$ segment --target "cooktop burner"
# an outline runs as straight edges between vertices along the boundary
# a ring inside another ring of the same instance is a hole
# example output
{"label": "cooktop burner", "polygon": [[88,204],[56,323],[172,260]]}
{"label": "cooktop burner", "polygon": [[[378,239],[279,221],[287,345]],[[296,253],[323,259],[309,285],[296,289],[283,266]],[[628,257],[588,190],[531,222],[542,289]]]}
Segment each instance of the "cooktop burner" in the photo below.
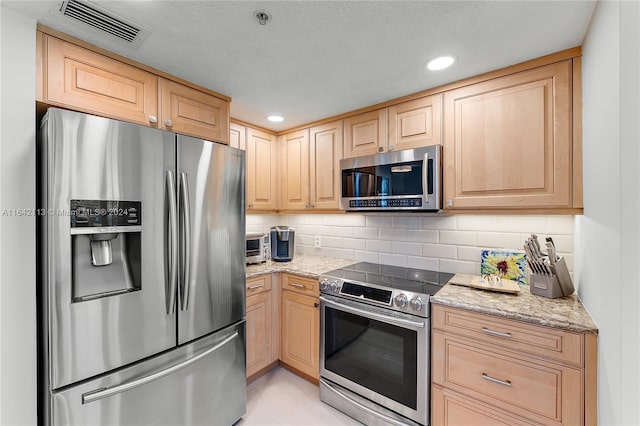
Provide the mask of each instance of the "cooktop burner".
{"label": "cooktop burner", "polygon": [[362,284],[372,284],[377,286],[400,290],[427,295],[433,295],[455,275],[453,274],[441,272],[384,265],[373,263],[361,262],[325,273],[324,276]]}

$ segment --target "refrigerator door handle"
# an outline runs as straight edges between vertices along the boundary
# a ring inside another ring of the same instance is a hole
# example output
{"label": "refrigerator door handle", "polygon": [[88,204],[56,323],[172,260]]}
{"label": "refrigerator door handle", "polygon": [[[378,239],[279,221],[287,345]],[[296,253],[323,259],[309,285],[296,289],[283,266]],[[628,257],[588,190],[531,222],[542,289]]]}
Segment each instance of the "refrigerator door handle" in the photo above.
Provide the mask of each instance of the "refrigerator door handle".
{"label": "refrigerator door handle", "polygon": [[188,366],[207,356],[223,347],[239,336],[239,333],[236,331],[214,346],[200,354],[183,362],[166,369],[132,381],[128,382],[109,388],[102,388],[82,394],[82,404],[86,404],[115,395],[149,383],[156,380],[160,379]]}
{"label": "refrigerator door handle", "polygon": [[176,190],[175,179],[172,171],[167,171],[166,174],[169,214],[169,242],[168,246],[169,256],[169,281],[167,303],[167,314],[171,315],[175,313],[178,265],[178,235],[177,212]]}
{"label": "refrigerator door handle", "polygon": [[188,177],[185,172],[181,172],[180,177],[181,196],[180,199],[182,204],[181,208],[182,222],[182,248],[183,252],[181,294],[181,310],[186,311],[189,307],[190,285],[191,229],[190,203],[189,196]]}

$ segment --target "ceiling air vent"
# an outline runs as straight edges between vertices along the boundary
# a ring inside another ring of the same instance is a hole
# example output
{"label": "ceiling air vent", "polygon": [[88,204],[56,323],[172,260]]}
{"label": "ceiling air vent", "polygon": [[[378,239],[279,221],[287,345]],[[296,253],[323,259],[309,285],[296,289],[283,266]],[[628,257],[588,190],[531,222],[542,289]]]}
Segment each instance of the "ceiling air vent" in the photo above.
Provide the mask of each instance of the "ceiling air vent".
{"label": "ceiling air vent", "polygon": [[63,2],[59,10],[64,15],[106,33],[122,41],[135,45],[139,45],[142,41],[148,35],[148,31],[139,26],[127,21],[108,11],[96,5],[85,1],[81,2],[77,0],[68,0]]}

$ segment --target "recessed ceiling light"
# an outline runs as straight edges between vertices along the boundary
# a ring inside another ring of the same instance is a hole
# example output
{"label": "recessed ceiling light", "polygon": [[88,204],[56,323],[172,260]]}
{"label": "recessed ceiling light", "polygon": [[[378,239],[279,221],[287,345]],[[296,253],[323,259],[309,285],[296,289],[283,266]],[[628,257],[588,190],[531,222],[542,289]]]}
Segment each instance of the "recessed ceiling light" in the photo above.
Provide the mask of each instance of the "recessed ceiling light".
{"label": "recessed ceiling light", "polygon": [[267,119],[272,122],[281,122],[285,119],[281,116],[275,115],[270,115],[272,116],[268,116]]}
{"label": "recessed ceiling light", "polygon": [[425,67],[430,70],[435,71],[444,69],[450,66],[455,62],[455,58],[452,56],[440,56],[442,57],[437,57],[430,60],[425,64]]}

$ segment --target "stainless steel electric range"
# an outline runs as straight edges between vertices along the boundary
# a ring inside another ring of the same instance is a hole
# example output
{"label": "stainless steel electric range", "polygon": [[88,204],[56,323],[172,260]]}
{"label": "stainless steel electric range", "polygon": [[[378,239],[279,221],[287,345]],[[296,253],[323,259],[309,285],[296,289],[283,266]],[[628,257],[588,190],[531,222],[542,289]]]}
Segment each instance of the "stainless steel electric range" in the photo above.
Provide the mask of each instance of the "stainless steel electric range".
{"label": "stainless steel electric range", "polygon": [[454,274],[361,262],[320,276],[321,337],[320,348],[320,396],[322,400],[366,424],[429,425],[430,306],[429,300]]}

